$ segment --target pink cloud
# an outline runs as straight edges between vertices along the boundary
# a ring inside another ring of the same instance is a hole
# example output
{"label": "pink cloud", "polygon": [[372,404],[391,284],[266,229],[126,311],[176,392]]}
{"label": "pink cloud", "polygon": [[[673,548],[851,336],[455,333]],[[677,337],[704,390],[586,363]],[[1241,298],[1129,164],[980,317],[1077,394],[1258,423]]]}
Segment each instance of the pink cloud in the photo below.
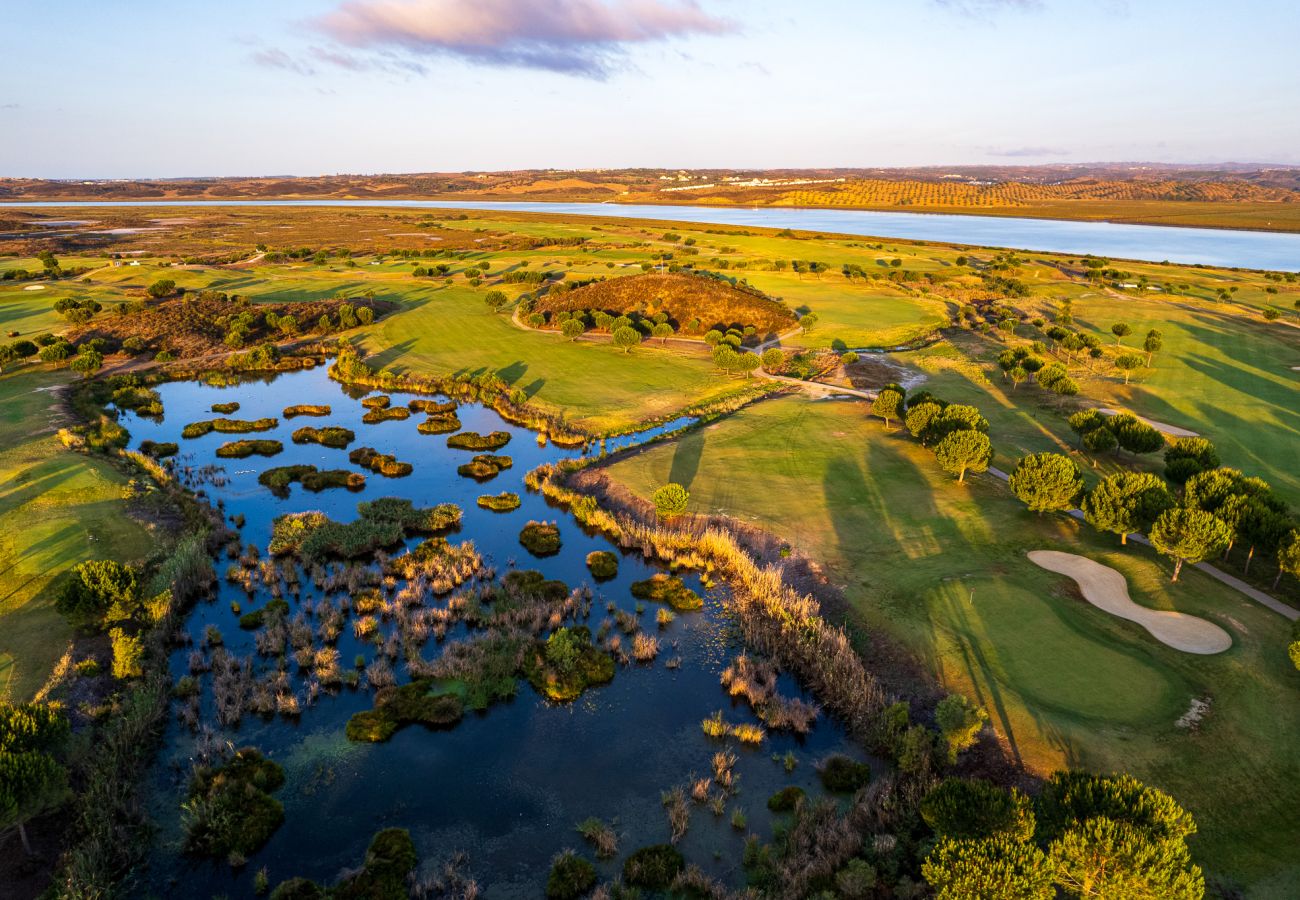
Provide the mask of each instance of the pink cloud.
{"label": "pink cloud", "polygon": [[398,49],[417,54],[449,54],[480,63],[528,67],[595,77],[606,76],[627,45],[694,35],[719,35],[735,31],[734,23],[710,15],[690,0],[462,0],[349,0],[314,23],[316,27],[341,44],[365,50]]}

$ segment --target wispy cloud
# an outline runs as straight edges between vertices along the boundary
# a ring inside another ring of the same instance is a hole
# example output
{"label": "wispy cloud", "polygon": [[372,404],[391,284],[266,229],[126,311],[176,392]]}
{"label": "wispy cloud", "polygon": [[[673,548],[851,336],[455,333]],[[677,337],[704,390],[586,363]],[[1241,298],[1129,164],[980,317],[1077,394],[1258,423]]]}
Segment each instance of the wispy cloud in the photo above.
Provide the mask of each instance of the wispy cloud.
{"label": "wispy cloud", "polygon": [[991,156],[1014,158],[1033,158],[1070,156],[1070,150],[1061,148],[1038,146],[1026,146],[1010,148],[992,148],[987,151]]}
{"label": "wispy cloud", "polygon": [[931,0],[936,6],[974,18],[988,18],[998,13],[1012,11],[1040,11],[1044,6],[1043,0]]}
{"label": "wispy cloud", "polygon": [[314,75],[315,71],[311,66],[291,56],[283,50],[275,48],[263,48],[252,52],[249,57],[255,64],[265,67],[289,71],[303,75]]}
{"label": "wispy cloud", "polygon": [[605,78],[621,65],[630,46],[695,35],[722,35],[737,31],[735,23],[709,14],[693,0],[347,0],[332,12],[312,22],[313,27],[340,44],[373,57],[377,52],[390,54],[390,63],[402,57],[446,55],[485,65],[532,68],[591,78]]}

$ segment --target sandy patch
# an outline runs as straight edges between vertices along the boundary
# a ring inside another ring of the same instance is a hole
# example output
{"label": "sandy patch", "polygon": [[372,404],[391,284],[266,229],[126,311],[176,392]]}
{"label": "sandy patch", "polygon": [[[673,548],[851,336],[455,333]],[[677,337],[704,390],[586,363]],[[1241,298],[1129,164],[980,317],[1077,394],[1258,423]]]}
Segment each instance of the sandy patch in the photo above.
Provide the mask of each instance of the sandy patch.
{"label": "sandy patch", "polygon": [[1135,604],[1129,596],[1126,578],[1117,570],[1081,556],[1055,551],[1040,550],[1028,552],[1029,559],[1044,569],[1073,578],[1078,584],[1085,599],[1094,606],[1113,615],[1139,624],[1159,641],[1184,652],[1207,655],[1223,652],[1231,647],[1232,639],[1226,631],[1217,625],[1201,618],[1177,612],[1154,610]]}
{"label": "sandy patch", "polygon": [[1210,702],[1208,698],[1204,700],[1193,698],[1188,709],[1175,723],[1176,727],[1183,729],[1193,730],[1197,728],[1204,717],[1209,712]]}
{"label": "sandy patch", "polygon": [[28,285],[23,288],[24,291],[40,291],[46,289],[46,285]]}
{"label": "sandy patch", "polygon": [[[1199,433],[1152,420],[1130,413],[1143,422],[1163,433],[1175,437],[1198,437]],[[1098,411],[1108,415],[1115,415],[1126,411],[1108,408],[1102,408]]]}

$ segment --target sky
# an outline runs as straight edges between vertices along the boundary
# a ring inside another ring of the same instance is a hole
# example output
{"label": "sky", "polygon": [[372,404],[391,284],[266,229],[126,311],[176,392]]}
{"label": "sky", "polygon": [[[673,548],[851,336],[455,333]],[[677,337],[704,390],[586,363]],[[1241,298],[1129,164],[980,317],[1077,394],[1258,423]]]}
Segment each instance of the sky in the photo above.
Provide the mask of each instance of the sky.
{"label": "sky", "polygon": [[5,49],[0,55],[0,177],[114,178],[621,167],[824,167],[1068,163],[1129,160],[1190,163],[1235,161],[1300,164],[1300,71],[1295,60],[1300,4],[1289,0],[799,0],[166,0],[5,0]]}

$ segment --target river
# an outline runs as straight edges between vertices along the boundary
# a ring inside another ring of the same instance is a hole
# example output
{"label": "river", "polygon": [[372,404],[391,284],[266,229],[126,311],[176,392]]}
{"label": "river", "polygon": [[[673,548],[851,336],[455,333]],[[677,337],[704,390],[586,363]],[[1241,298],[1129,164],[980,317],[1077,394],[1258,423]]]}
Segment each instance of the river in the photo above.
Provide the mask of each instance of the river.
{"label": "river", "polygon": [[388,207],[422,209],[471,209],[672,221],[687,223],[817,231],[868,237],[904,239],[1082,255],[1089,254],[1106,258],[1282,271],[1300,271],[1300,234],[988,216],[789,208],[755,208],[565,202],[394,200],[319,200],[87,201],[4,203],[0,207],[80,208],[85,207],[322,206]]}

